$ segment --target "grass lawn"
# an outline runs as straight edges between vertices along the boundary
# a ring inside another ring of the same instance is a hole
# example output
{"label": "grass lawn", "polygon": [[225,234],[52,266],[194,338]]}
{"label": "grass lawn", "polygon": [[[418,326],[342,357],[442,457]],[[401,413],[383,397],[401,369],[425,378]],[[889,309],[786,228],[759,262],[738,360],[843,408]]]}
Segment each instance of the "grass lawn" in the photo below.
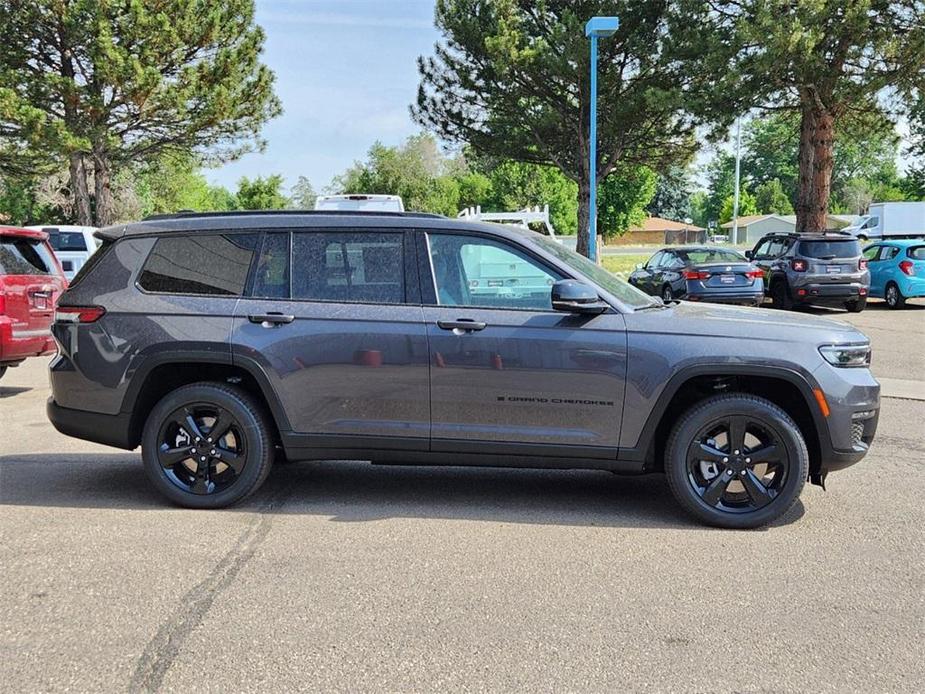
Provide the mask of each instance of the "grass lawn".
{"label": "grass lawn", "polygon": [[609,271],[625,279],[635,268],[636,264],[645,263],[652,254],[641,254],[639,255],[606,255],[602,257],[602,266]]}

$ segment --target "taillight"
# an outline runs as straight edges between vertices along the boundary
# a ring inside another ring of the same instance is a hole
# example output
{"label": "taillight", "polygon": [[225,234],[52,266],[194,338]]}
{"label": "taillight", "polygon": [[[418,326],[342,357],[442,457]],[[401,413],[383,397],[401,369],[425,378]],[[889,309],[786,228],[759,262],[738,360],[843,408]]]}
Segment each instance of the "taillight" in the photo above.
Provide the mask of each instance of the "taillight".
{"label": "taillight", "polygon": [[105,308],[98,306],[60,306],[56,308],[55,317],[55,322],[76,323],[93,323],[103,316],[106,312]]}
{"label": "taillight", "polygon": [[799,272],[805,272],[807,269],[807,261],[800,259],[795,259],[791,261],[791,266],[794,271]]}
{"label": "taillight", "polygon": [[904,260],[899,263],[899,269],[905,274],[909,276],[914,276],[914,266],[913,262],[908,260]]}
{"label": "taillight", "polygon": [[6,309],[6,297],[4,291],[0,288],[0,315],[5,315]]}
{"label": "taillight", "polygon": [[860,271],[865,271],[868,267],[868,261],[865,259],[860,259],[859,262],[858,267]]}
{"label": "taillight", "polygon": [[750,279],[758,279],[763,277],[763,271],[759,269],[753,269],[755,270],[750,270],[745,273],[745,276]]}
{"label": "taillight", "polygon": [[684,271],[683,276],[685,280],[703,280],[707,279],[711,276],[709,272],[703,271]]}

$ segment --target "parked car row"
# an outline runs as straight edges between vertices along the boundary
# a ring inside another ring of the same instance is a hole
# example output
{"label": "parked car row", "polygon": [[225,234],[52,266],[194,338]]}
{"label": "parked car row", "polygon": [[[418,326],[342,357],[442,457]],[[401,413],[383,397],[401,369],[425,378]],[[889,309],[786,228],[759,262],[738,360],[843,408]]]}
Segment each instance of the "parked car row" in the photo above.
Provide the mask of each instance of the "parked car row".
{"label": "parked car row", "polygon": [[659,296],[667,303],[675,299],[750,305],[759,305],[769,298],[774,308],[787,310],[806,305],[841,307],[851,312],[861,312],[865,307],[869,296],[884,298],[889,308],[901,308],[909,298],[925,297],[925,239],[881,241],[861,250],[860,242],[852,235],[839,232],[816,233],[783,233],[766,235],[744,255],[735,250],[704,246],[670,247],[659,250],[644,264],[638,265],[629,278],[629,282],[650,295]]}
{"label": "parked car row", "polygon": [[0,378],[12,366],[16,366],[29,357],[50,354],[55,351],[55,344],[50,332],[57,300],[67,286],[67,280],[49,242],[48,234],[35,230],[0,226]]}

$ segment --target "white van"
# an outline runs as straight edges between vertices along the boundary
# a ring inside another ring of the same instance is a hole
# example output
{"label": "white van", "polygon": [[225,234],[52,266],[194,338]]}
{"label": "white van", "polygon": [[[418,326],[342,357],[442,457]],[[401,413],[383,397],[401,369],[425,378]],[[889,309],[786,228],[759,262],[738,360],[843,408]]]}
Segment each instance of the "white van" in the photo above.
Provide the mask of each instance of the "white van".
{"label": "white van", "polygon": [[62,267],[66,277],[69,283],[101,243],[92,234],[98,229],[94,227],[69,225],[30,226],[25,228],[43,231],[49,235],[49,242]]}
{"label": "white van", "polygon": [[330,195],[318,196],[315,203],[315,210],[328,211],[381,212],[404,212],[402,197],[395,195],[371,194],[341,194],[339,195]]}
{"label": "white van", "polygon": [[860,217],[856,223],[842,230],[853,235],[862,241],[875,240],[889,237],[896,238],[913,238],[925,236],[925,201],[918,202],[889,202],[871,203],[867,215]]}

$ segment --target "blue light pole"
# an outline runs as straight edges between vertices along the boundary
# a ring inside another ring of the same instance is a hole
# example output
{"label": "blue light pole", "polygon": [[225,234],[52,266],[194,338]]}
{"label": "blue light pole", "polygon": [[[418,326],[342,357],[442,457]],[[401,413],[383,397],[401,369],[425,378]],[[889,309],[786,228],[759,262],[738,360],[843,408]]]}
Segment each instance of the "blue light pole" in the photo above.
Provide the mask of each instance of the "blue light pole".
{"label": "blue light pole", "polygon": [[611,36],[618,30],[620,20],[616,17],[593,17],[585,25],[585,35],[590,38],[590,77],[591,81],[590,112],[589,158],[590,162],[589,241],[588,252],[590,260],[596,262],[597,258],[596,239],[596,224],[597,218],[596,201],[597,133],[597,42],[598,38]]}

